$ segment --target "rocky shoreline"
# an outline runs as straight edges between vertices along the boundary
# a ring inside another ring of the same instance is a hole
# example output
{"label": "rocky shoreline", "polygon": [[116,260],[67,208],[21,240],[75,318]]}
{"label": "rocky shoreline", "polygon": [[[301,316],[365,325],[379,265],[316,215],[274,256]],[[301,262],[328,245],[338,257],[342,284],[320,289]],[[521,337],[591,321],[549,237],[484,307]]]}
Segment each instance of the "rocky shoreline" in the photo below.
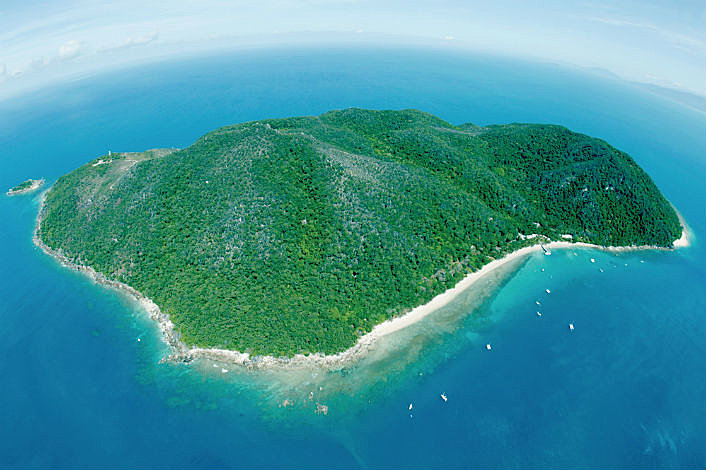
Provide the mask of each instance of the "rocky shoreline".
{"label": "rocky shoreline", "polygon": [[37,246],[46,254],[55,258],[65,267],[75,270],[84,274],[99,284],[119,290],[131,295],[141,304],[148,314],[150,318],[158,323],[163,336],[163,340],[170,346],[179,352],[185,351],[187,349],[178,339],[174,333],[174,326],[168,315],[162,313],[157,305],[138,291],[126,284],[109,279],[104,275],[94,270],[93,267],[76,264],[60,250],[55,250],[45,244],[40,238],[38,234],[39,228],[43,214],[46,191],[42,196],[33,234],[33,242]]}
{"label": "rocky shoreline", "polygon": [[46,181],[43,179],[34,180],[30,179],[31,185],[28,187],[22,189],[16,190],[13,188],[7,191],[6,194],[8,196],[12,196],[19,195],[34,191],[41,187]]}
{"label": "rocky shoreline", "polygon": [[163,358],[159,363],[170,362],[188,363],[196,359],[205,359],[230,363],[254,369],[281,367],[290,367],[299,368],[308,366],[312,367],[332,369],[342,368],[357,359],[374,344],[375,338],[365,335],[354,346],[343,352],[334,355],[312,354],[308,355],[298,354],[290,358],[285,357],[259,356],[252,357],[248,354],[230,350],[198,348],[190,348],[181,341],[168,314],[163,313],[153,301],[132,287],[124,283],[110,279],[88,266],[77,264],[60,250],[56,250],[46,245],[41,239],[38,234],[43,214],[47,191],[42,195],[33,233],[33,243],[46,254],[56,259],[65,267],[79,272],[87,276],[98,284],[118,290],[131,296],[144,308],[150,319],[157,323],[163,340],[174,352]]}
{"label": "rocky shoreline", "polygon": [[196,359],[204,359],[228,363],[252,369],[287,368],[320,368],[334,370],[351,365],[373,347],[379,338],[416,322],[449,302],[457,295],[483,276],[512,260],[546,248],[550,249],[559,249],[581,247],[593,248],[611,252],[620,252],[642,250],[672,250],[689,245],[689,233],[686,223],[677,211],[683,229],[681,238],[674,242],[674,248],[668,248],[652,246],[632,246],[618,247],[594,245],[582,242],[554,241],[532,245],[515,251],[484,266],[480,270],[468,275],[454,287],[440,294],[427,303],[417,307],[404,314],[377,325],[368,333],[360,337],[355,345],[340,353],[328,355],[318,353],[306,355],[298,354],[292,357],[256,356],[251,357],[248,353],[222,349],[189,347],[181,341],[168,314],[163,313],[153,301],[125,283],[109,279],[91,267],[77,264],[60,250],[52,249],[41,240],[38,234],[43,214],[46,195],[51,188],[42,194],[33,234],[33,241],[44,253],[55,258],[65,267],[83,273],[97,283],[127,293],[137,300],[153,321],[157,322],[164,342],[174,351],[159,362],[188,363]]}

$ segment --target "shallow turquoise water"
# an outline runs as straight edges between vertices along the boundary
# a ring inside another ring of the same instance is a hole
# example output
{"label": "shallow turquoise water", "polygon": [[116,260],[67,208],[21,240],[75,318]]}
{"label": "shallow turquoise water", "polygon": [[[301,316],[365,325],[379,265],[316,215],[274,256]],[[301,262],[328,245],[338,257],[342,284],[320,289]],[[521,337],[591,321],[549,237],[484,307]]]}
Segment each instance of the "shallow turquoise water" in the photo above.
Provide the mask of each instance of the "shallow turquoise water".
{"label": "shallow turquoise water", "polygon": [[[149,320],[132,301],[59,266],[31,244],[38,195],[0,199],[0,358],[0,467],[158,466],[237,467],[547,467],[700,467],[706,464],[706,258],[703,245],[706,184],[706,117],[698,113],[617,82],[554,66],[436,51],[392,50],[278,50],[240,53],[144,67],[91,78],[0,103],[0,189],[31,177],[54,179],[104,152],[186,145],[216,126],[259,118],[318,113],[340,107],[420,108],[455,123],[554,122],[604,139],[632,155],[684,215],[696,234],[692,247],[676,252],[606,253],[583,249],[555,251],[550,257],[537,254],[478,286],[448,308],[381,342],[380,353],[349,369],[330,374],[318,372],[253,374],[232,370],[222,374],[220,364],[157,365],[166,351]],[[314,414],[315,401],[329,405],[327,416]],[[285,398],[295,405],[279,407]]]}

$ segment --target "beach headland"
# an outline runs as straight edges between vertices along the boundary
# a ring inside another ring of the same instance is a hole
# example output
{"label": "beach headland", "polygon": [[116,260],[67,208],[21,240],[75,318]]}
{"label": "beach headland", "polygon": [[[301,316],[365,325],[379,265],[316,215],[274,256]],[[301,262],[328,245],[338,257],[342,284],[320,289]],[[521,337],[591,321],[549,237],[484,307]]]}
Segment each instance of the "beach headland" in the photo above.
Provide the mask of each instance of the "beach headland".
{"label": "beach headland", "polygon": [[690,246],[690,232],[684,218],[677,212],[682,226],[682,236],[673,242],[673,248],[650,246],[604,246],[572,241],[553,241],[539,237],[535,238],[537,243],[514,251],[485,265],[479,270],[469,274],[451,288],[433,298],[428,302],[375,326],[371,331],[361,336],[355,345],[344,351],[336,354],[297,354],[292,357],[252,356],[243,352],[222,349],[190,347],[182,342],[168,314],[163,313],[153,301],[129,285],[108,278],[91,267],[77,264],[70,259],[60,250],[53,249],[45,244],[38,235],[44,207],[45,197],[50,187],[42,196],[36,220],[33,241],[42,251],[58,260],[63,266],[83,273],[97,283],[128,294],[137,301],[153,321],[158,324],[162,339],[173,351],[159,362],[178,362],[187,363],[197,359],[203,359],[229,363],[252,369],[277,368],[313,368],[335,370],[346,366],[359,359],[374,346],[378,339],[414,324],[450,302],[461,293],[485,276],[507,264],[538,251],[542,251],[582,247],[612,252],[624,252],[642,250],[659,250],[668,251]]}

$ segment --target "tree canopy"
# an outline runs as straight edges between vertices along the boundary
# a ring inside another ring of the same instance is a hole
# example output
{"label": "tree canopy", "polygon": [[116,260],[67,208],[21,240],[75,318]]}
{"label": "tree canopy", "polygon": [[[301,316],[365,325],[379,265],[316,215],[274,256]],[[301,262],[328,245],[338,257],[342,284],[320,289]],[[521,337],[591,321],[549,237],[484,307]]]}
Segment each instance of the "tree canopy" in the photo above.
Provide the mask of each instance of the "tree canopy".
{"label": "tree canopy", "polygon": [[142,292],[169,314],[185,344],[280,356],[314,352],[335,353],[346,349],[375,325],[430,300],[488,262],[538,240],[526,236],[534,233],[555,241],[568,234],[575,240],[604,245],[670,245],[682,233],[677,214],[634,159],[603,141],[553,125],[515,124],[480,127],[470,124],[454,126],[434,116],[416,110],[390,111],[347,109],[317,116],[257,121],[224,127],[203,136],[187,149],[105,155],[60,178],[47,194],[38,234],[48,246]]}

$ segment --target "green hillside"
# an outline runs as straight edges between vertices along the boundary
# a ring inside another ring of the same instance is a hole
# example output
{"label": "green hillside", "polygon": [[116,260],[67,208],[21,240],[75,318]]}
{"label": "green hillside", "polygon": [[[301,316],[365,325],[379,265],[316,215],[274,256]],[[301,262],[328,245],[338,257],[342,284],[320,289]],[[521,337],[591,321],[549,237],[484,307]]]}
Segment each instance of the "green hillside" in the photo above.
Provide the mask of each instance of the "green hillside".
{"label": "green hillside", "polygon": [[47,194],[38,236],[49,246],[113,279],[127,283],[152,299],[172,318],[185,344],[230,349],[259,354],[288,355],[311,352],[335,353],[353,345],[359,336],[381,322],[427,301],[490,261],[539,239],[524,239],[524,235],[539,234],[555,240],[568,233],[576,240],[605,245],[670,245],[682,232],[674,210],[633,158],[600,140],[553,125],[516,124],[479,127],[470,124],[455,126],[424,112],[347,109],[317,116],[252,122],[219,128],[184,149],[104,156],[60,178]]}

